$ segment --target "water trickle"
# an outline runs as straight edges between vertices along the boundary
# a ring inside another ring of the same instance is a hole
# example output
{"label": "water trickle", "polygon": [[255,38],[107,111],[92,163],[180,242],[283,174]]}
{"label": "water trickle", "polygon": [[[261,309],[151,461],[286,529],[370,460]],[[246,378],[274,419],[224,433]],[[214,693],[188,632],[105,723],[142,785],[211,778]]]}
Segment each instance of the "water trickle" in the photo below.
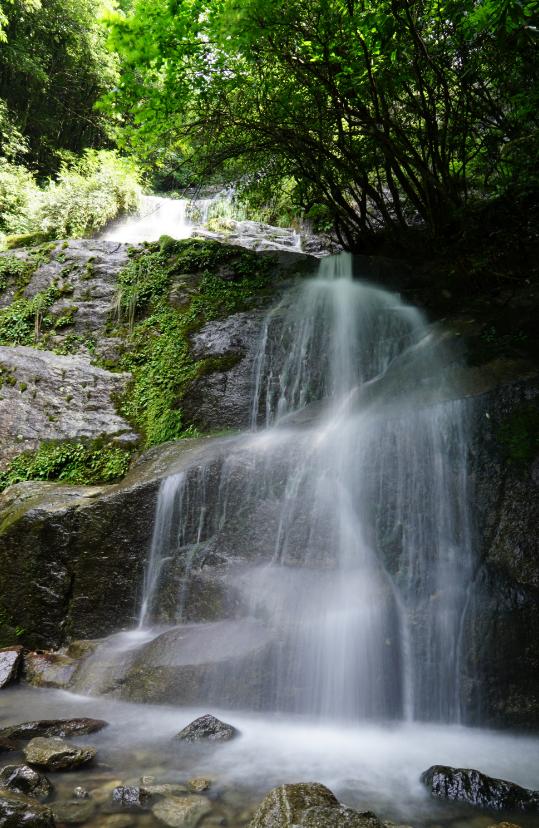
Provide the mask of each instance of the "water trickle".
{"label": "water trickle", "polygon": [[[351,258],[345,254],[321,261],[319,278],[304,281],[289,291],[267,317],[261,338],[254,379],[253,432],[230,440],[198,469],[166,480],[161,486],[140,625],[198,621],[199,594],[214,596],[215,624],[194,626],[208,652],[237,639],[235,659],[207,672],[199,682],[197,701],[247,709],[289,710],[331,719],[420,719],[454,722],[467,714],[461,683],[462,625],[468,604],[472,561],[471,495],[467,471],[467,405],[448,384],[446,347],[418,310],[402,302],[397,295],[353,279]],[[182,636],[165,634],[160,645],[174,660],[193,631],[191,625]]]}

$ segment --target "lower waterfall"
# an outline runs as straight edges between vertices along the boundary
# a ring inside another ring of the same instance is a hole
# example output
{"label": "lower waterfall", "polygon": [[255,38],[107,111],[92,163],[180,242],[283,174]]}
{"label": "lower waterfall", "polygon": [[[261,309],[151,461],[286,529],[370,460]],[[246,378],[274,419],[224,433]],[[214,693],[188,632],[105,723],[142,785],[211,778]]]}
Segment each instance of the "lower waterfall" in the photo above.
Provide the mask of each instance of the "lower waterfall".
{"label": "lower waterfall", "polygon": [[[229,653],[232,660],[204,673],[197,686],[197,700],[248,710],[294,711],[328,719],[398,719],[458,722],[467,717],[461,662],[466,643],[462,634],[473,568],[472,495],[468,473],[467,404],[451,386],[447,368],[451,360],[440,334],[429,327],[421,313],[389,292],[353,279],[351,257],[344,254],[321,260],[319,275],[294,286],[268,314],[261,339],[253,384],[253,431],[228,440],[222,454],[196,469],[167,479],[161,487],[140,618],[140,633],[174,626],[160,635],[158,650],[181,662],[190,637],[207,653]],[[197,594],[216,594],[211,623],[199,624]]]}

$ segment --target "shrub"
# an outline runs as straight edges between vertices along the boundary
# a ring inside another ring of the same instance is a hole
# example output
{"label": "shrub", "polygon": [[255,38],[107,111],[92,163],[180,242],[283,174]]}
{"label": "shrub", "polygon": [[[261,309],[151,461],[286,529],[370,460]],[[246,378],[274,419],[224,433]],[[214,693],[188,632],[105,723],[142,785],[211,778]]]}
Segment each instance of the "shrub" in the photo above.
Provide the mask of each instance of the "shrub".
{"label": "shrub", "polygon": [[38,194],[34,218],[35,228],[54,238],[88,236],[97,232],[120,213],[134,210],[138,207],[141,191],[137,176],[132,165],[114,152],[87,150],[82,158],[70,164],[64,164],[56,181],[51,181],[47,187]]}

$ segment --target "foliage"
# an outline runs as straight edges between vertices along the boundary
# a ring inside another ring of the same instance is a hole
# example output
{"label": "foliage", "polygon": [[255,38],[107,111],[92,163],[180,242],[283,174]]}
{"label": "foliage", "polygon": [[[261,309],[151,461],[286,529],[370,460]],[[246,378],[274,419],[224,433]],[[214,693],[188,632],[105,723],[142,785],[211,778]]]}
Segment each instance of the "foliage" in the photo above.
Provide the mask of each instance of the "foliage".
{"label": "foliage", "polygon": [[14,458],[6,471],[0,473],[0,491],[13,484],[29,480],[56,480],[68,483],[80,484],[109,483],[124,476],[128,470],[131,454],[129,450],[101,440],[87,441],[43,442],[36,452],[26,452]]}
{"label": "foliage", "polygon": [[295,195],[307,211],[320,206],[328,211],[345,246],[356,248],[382,229],[395,236],[420,222],[436,237],[450,236],[478,200],[490,194],[518,193],[537,186],[538,79],[537,42],[537,3],[524,0],[401,0],[211,0],[135,0],[130,14],[109,16],[111,43],[121,57],[121,81],[109,100],[110,111],[125,120],[121,139],[135,149],[140,158],[157,165],[174,151],[203,178],[218,171],[262,185],[265,179],[276,193],[280,182],[293,179],[298,183]]}
{"label": "foliage", "polygon": [[34,177],[24,166],[13,163],[5,158],[0,157],[0,234],[21,234],[29,232],[31,225],[31,220],[29,216],[29,206],[36,191],[36,183]]}
{"label": "foliage", "polygon": [[132,163],[120,157],[116,152],[87,150],[80,159],[73,159],[64,162],[56,180],[51,181],[43,188],[38,187],[32,175],[21,165],[15,165],[0,157],[0,233],[13,234],[40,234],[42,238],[78,237],[92,235],[100,230],[120,213],[132,211],[138,206],[141,192],[137,174]]}
{"label": "foliage", "polygon": [[15,124],[24,137],[27,147],[27,164],[41,175],[50,175],[57,171],[60,159],[59,151],[81,152],[88,147],[97,148],[107,143],[110,126],[104,112],[95,109],[96,100],[113,86],[116,80],[116,58],[106,49],[106,36],[99,19],[101,13],[109,4],[99,0],[2,0],[0,7],[0,27],[4,42],[0,51],[0,100],[4,101]]}
{"label": "foliage", "polygon": [[[160,247],[154,246],[133,258],[120,277],[119,309],[120,321],[127,325],[128,347],[118,366],[133,373],[133,381],[120,405],[121,413],[143,432],[147,446],[195,433],[182,421],[181,398],[188,385],[206,371],[230,366],[230,357],[194,361],[189,348],[189,334],[209,321],[245,308],[253,297],[269,288],[270,259],[261,260],[256,254],[223,246],[216,243],[193,240],[178,242],[163,237]],[[169,304],[169,292],[173,282],[185,295],[185,301],[179,309]]]}
{"label": "foliage", "polygon": [[55,320],[47,314],[48,308],[61,296],[61,292],[57,286],[53,284],[30,299],[23,297],[16,299],[8,306],[0,310],[0,345],[8,346],[17,345],[35,345],[44,331],[48,331],[55,327]]}
{"label": "foliage", "polygon": [[57,180],[50,182],[46,188],[37,195],[34,210],[33,226],[51,237],[57,238],[87,236],[97,232],[120,213],[135,210],[138,205],[141,191],[133,165],[113,152],[87,150],[81,159],[62,165]]}
{"label": "foliage", "polygon": [[28,261],[13,255],[2,255],[0,258],[0,295],[4,292],[10,283],[14,283],[18,285],[24,284],[28,276],[32,266]]}

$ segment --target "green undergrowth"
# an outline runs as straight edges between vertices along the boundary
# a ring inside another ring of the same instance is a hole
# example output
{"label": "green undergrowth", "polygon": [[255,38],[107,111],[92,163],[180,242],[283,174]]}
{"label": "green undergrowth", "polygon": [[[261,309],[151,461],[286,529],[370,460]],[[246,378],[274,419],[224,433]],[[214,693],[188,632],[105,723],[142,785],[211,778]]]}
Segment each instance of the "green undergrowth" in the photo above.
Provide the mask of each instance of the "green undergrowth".
{"label": "green undergrowth", "polygon": [[200,240],[175,241],[164,236],[158,245],[149,246],[142,254],[135,255],[119,279],[118,310],[118,327],[123,328],[128,346],[117,367],[133,374],[133,381],[119,404],[120,412],[144,435],[145,445],[150,446],[184,436],[192,436],[197,432],[182,419],[181,400],[190,383],[209,371],[229,369],[239,358],[233,354],[195,361],[190,351],[189,335],[210,321],[247,308],[269,290],[274,263],[271,257],[261,257],[255,253]]}
{"label": "green undergrowth", "polygon": [[499,442],[503,448],[508,459],[512,462],[522,467],[532,461],[539,452],[539,401],[532,401],[518,406],[500,425],[497,436]]}
{"label": "green undergrowth", "polygon": [[51,481],[58,481],[80,485],[86,485],[112,482],[124,476],[128,469],[132,451],[101,439],[89,441],[85,440],[58,442],[52,441],[42,443],[36,451],[23,453],[12,460],[6,471],[0,473],[0,491],[14,484],[30,480]]}

